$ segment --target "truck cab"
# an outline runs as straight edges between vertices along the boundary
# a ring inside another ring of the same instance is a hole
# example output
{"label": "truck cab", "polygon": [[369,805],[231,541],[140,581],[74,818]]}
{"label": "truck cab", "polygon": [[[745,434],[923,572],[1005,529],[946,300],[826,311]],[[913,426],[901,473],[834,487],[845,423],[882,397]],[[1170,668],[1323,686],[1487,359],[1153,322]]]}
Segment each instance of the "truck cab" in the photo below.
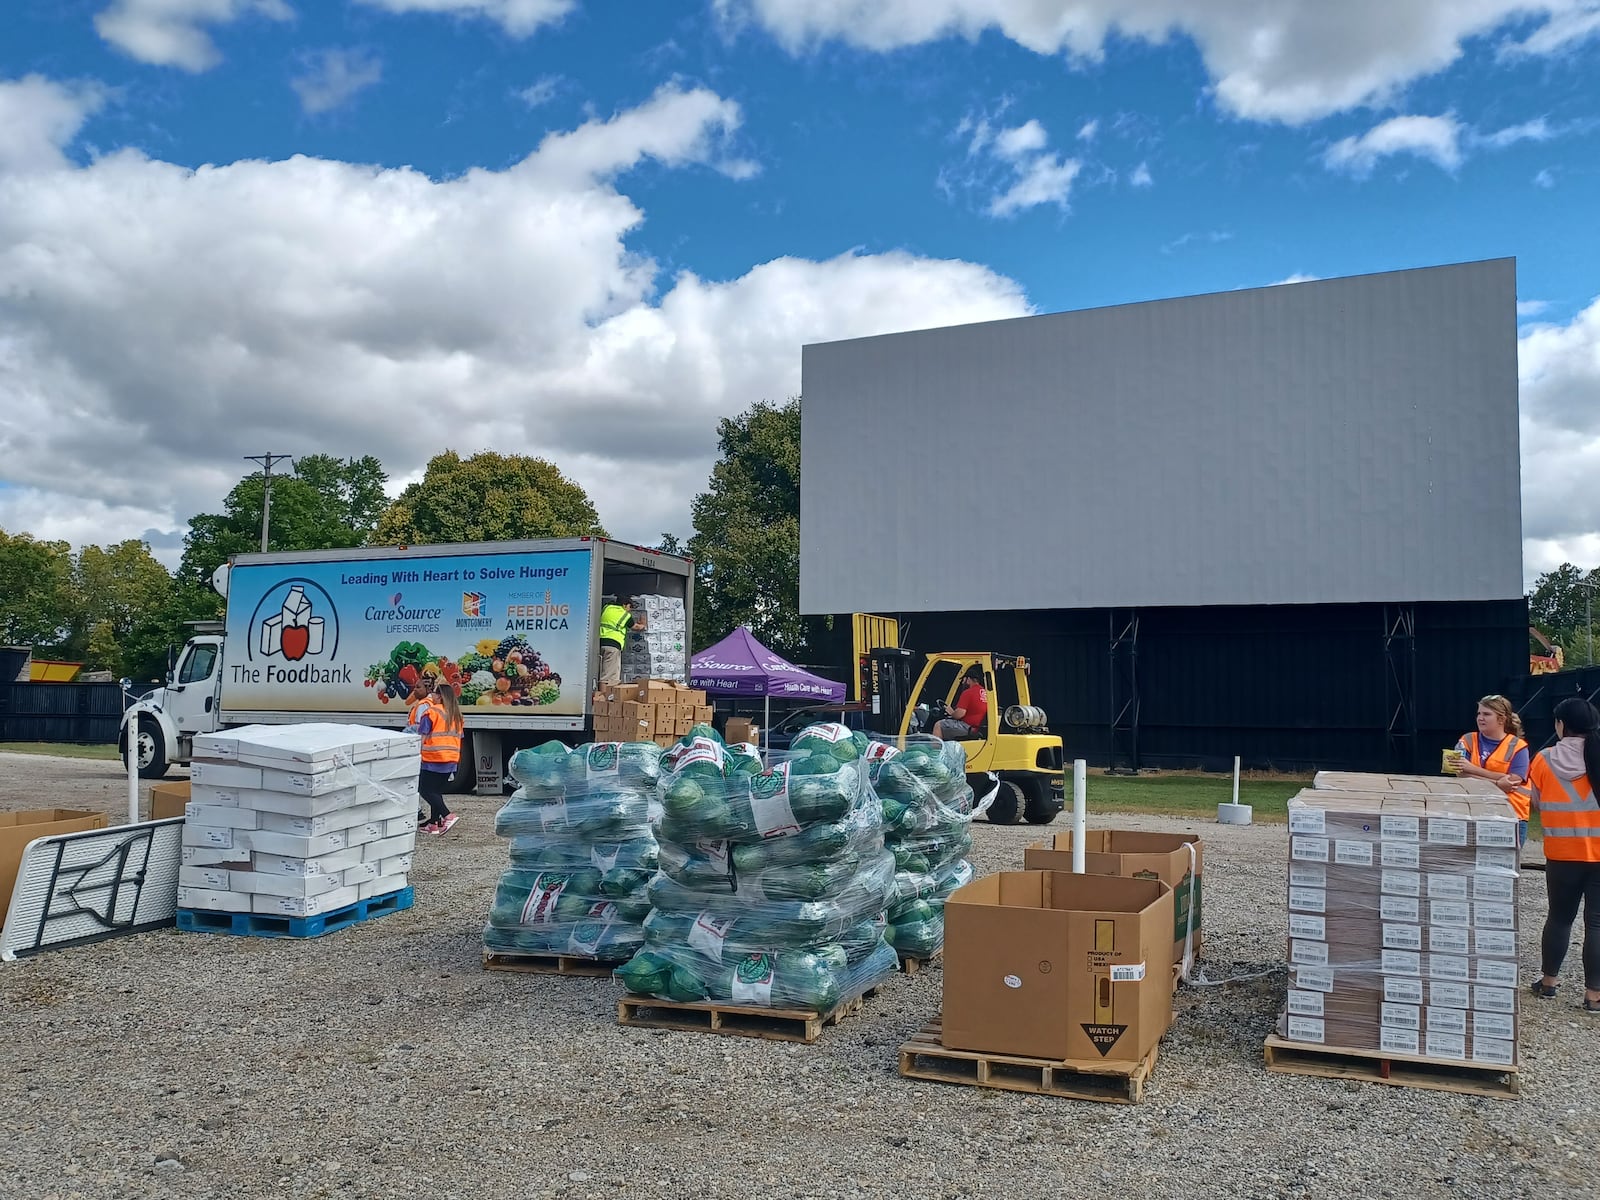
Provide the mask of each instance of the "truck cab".
{"label": "truck cab", "polygon": [[220,631],[195,634],[183,647],[164,685],[142,698],[125,712],[118,747],[126,764],[131,740],[140,776],[151,780],[164,777],[172,763],[188,761],[194,736],[220,729],[220,701],[224,639]]}

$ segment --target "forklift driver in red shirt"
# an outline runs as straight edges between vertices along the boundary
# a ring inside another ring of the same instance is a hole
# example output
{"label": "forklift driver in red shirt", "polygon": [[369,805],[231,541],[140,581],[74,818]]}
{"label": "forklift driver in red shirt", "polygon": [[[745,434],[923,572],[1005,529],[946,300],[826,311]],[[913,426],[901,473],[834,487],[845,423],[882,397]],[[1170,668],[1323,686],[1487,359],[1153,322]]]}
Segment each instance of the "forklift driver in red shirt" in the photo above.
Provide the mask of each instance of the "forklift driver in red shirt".
{"label": "forklift driver in red shirt", "polygon": [[955,707],[948,710],[945,718],[936,723],[934,733],[944,740],[959,740],[981,737],[987,714],[987,696],[983,684],[981,667],[974,665],[968,669],[964,677],[964,686],[957,698]]}

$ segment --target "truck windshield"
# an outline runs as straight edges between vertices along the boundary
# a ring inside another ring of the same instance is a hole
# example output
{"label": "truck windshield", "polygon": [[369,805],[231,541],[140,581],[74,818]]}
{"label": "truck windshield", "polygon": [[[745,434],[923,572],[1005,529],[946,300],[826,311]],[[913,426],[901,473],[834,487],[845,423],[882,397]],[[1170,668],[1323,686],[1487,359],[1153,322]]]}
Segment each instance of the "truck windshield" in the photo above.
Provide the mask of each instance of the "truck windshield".
{"label": "truck windshield", "polygon": [[208,644],[192,647],[181,668],[178,682],[183,684],[202,681],[210,677],[217,655],[217,647]]}

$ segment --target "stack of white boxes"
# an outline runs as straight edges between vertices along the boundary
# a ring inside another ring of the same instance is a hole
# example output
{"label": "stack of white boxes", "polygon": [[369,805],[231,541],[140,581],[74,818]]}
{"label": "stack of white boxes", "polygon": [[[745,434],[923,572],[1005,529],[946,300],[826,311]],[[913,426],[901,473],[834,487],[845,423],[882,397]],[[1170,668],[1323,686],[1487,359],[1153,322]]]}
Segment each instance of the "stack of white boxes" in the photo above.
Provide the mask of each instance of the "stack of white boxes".
{"label": "stack of white boxes", "polygon": [[336,724],[304,724],[285,726],[252,726],[196,737],[179,881],[178,908],[298,917],[316,916],[405,889],[416,837],[421,740],[415,735]]}
{"label": "stack of white boxes", "polygon": [[657,595],[636,595],[636,612],[643,617],[644,629],[630,633],[623,654],[621,667],[623,679],[652,679],[684,682],[686,661],[686,611],[682,598]]}

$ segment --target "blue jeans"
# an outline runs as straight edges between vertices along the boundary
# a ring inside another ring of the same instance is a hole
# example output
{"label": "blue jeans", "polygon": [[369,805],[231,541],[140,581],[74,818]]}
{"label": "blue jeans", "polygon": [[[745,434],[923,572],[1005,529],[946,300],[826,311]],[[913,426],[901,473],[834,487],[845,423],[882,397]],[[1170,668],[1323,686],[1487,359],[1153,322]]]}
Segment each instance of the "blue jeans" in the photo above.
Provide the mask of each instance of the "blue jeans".
{"label": "blue jeans", "polygon": [[1518,825],[1518,847],[1522,848],[1525,844],[1527,836],[1529,824],[1529,820],[1519,820]]}

